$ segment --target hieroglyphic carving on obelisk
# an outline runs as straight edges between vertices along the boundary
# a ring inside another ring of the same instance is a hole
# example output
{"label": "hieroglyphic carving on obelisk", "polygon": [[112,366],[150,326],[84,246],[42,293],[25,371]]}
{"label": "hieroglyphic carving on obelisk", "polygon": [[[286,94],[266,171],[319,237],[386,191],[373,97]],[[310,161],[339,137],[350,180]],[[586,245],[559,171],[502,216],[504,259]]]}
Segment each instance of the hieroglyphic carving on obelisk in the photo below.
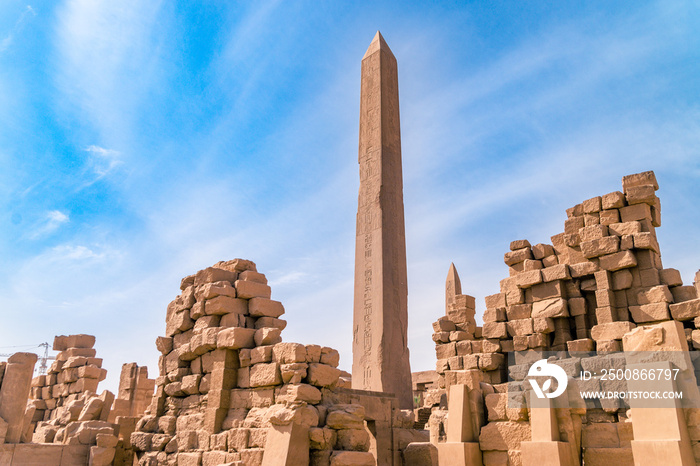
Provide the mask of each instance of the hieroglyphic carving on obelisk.
{"label": "hieroglyphic carving on obelisk", "polygon": [[360,183],[358,203],[356,240],[352,388],[393,393],[397,396],[401,408],[413,409],[409,354],[407,344],[407,279],[399,108],[397,61],[378,31],[362,59],[359,146]]}

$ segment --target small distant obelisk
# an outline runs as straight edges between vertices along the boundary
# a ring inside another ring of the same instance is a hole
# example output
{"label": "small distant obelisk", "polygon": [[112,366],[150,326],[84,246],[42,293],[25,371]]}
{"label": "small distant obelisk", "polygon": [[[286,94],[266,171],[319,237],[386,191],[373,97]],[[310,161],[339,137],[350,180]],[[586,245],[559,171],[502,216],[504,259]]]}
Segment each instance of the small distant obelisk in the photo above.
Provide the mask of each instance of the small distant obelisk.
{"label": "small distant obelisk", "polygon": [[413,403],[407,334],[408,315],[407,310],[407,278],[399,109],[397,61],[381,35],[378,31],[362,59],[359,147],[360,183],[357,218],[355,271],[352,386],[357,389],[395,393],[402,409],[413,409]]}
{"label": "small distant obelisk", "polygon": [[451,305],[455,304],[456,300],[456,296],[462,294],[461,287],[461,283],[456,268],[453,263],[451,263],[446,280],[445,295],[446,314],[448,313]]}

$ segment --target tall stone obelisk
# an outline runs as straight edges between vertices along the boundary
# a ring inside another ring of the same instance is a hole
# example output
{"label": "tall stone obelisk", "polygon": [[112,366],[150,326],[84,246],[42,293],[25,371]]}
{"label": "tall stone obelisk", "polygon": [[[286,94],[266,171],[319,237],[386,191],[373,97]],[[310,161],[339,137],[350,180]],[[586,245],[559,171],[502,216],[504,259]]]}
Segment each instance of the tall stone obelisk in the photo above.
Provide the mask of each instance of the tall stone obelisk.
{"label": "tall stone obelisk", "polygon": [[378,31],[362,59],[359,146],[360,184],[357,219],[355,269],[352,386],[357,389],[395,393],[402,409],[413,409],[411,376],[407,343],[407,277],[401,151],[397,61],[381,35]]}

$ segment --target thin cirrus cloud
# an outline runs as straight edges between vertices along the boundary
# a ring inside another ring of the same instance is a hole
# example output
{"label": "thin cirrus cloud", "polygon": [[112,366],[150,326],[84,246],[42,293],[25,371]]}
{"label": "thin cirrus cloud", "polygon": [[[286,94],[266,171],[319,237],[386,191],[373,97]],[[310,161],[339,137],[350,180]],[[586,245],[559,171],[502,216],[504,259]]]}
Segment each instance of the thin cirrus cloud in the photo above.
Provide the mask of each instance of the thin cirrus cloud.
{"label": "thin cirrus cloud", "polygon": [[60,211],[61,210],[52,210],[44,214],[42,219],[35,223],[33,227],[29,229],[28,235],[29,239],[35,240],[47,237],[55,232],[63,225],[69,222],[70,218],[68,214]]}
{"label": "thin cirrus cloud", "polygon": [[78,114],[84,114],[92,127],[97,130],[104,140],[114,143],[133,140],[135,119],[148,94],[158,80],[159,51],[157,26],[160,10],[160,2],[113,2],[78,0],[69,0],[57,9],[55,76],[57,87],[62,93],[60,101],[65,102],[67,110],[76,109]]}
{"label": "thin cirrus cloud", "polygon": [[88,187],[111,174],[112,174],[124,163],[121,152],[114,150],[105,148],[95,145],[91,145],[83,150],[87,153],[86,168],[89,172],[89,179],[78,187],[78,191]]}
{"label": "thin cirrus cloud", "polygon": [[[96,245],[87,245],[64,243],[48,249],[22,264],[10,281],[12,289],[26,300],[30,300],[38,304],[34,310],[44,315],[46,321],[55,320],[55,316],[48,315],[43,308],[66,307],[64,303],[69,302],[76,304],[83,301],[89,302],[108,290],[98,283],[105,278],[96,278],[95,273],[109,261],[114,264],[119,262],[119,253],[112,248]],[[41,287],[36,287],[37,280],[41,276],[45,277]],[[62,277],[67,274],[71,276],[71,281]],[[72,311],[76,310],[83,306],[73,306]]]}
{"label": "thin cirrus cloud", "polygon": [[36,11],[31,5],[27,5],[23,12],[22,12],[11,30],[5,37],[0,40],[0,54],[6,51],[12,44],[16,35],[20,33],[30,18],[37,15]]}

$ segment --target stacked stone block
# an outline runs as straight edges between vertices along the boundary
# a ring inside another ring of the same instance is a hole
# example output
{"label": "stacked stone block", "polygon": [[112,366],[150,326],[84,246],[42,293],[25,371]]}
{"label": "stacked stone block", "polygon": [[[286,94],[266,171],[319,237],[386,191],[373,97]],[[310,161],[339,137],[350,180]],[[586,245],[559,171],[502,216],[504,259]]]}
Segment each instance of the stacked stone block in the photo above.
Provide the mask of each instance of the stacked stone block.
{"label": "stacked stone block", "polygon": [[[527,240],[513,241],[504,259],[511,276],[501,281],[500,293],[486,297],[483,337],[498,345],[503,352],[531,350],[612,351],[620,350],[621,337],[639,324],[669,320],[693,321],[687,332],[691,343],[696,319],[700,314],[700,302],[695,286],[684,286],[677,269],[663,268],[655,228],[660,226],[660,201],[655,195],[658,185],[652,171],[623,177],[623,192],[615,192],[589,199],[567,210],[564,232],[552,237],[552,244],[531,245]],[[700,347],[700,330],[694,334]]]}
{"label": "stacked stone block", "polygon": [[150,403],[154,393],[155,387],[155,379],[148,379],[148,368],[144,366],[139,366],[135,363],[125,363],[122,368],[117,396],[114,402],[110,416],[111,421],[115,421],[117,416],[130,417],[141,417],[145,412]]}
{"label": "stacked stone block", "polygon": [[69,435],[71,442],[63,444],[41,444],[31,443],[33,426],[32,419],[35,412],[34,404],[28,402],[34,366],[37,360],[37,355],[33,353],[16,353],[9,357],[7,363],[0,363],[0,464],[11,466],[37,465],[48,466],[75,466],[84,465],[105,466],[110,464],[114,451],[107,446],[117,440],[113,435],[107,434],[91,443],[81,444],[80,440],[92,433],[85,429],[80,430],[81,435]]}
{"label": "stacked stone block", "polygon": [[584,453],[584,460],[586,464],[596,464],[600,465],[613,463],[620,464],[633,464],[633,457],[631,447],[631,442],[633,438],[632,425],[631,420],[621,420],[621,422],[593,422],[582,425],[582,437],[581,446]]}
{"label": "stacked stone block", "polygon": [[0,445],[5,443],[16,444],[26,440],[27,432],[30,428],[26,407],[30,389],[31,378],[37,358],[35,353],[14,353],[6,362],[0,363]]}
{"label": "stacked stone block", "polygon": [[[446,408],[444,397],[446,386],[450,385],[447,381],[466,373],[473,380],[500,383],[506,380],[507,375],[504,355],[500,353],[500,343],[498,339],[486,338],[486,334],[495,330],[486,323],[483,328],[475,326],[475,298],[461,293],[458,274],[452,265],[448,279],[447,290],[452,290],[446,300],[446,315],[438,319],[433,325],[433,339],[436,344],[436,353],[437,359],[436,370],[438,374],[437,387],[427,391],[424,400],[424,405],[429,408],[439,404]],[[505,323],[501,323],[505,331]],[[484,409],[477,409],[480,413]]]}
{"label": "stacked stone block", "polygon": [[[283,304],[270,299],[271,291],[265,276],[257,272],[254,262],[238,259],[216,264],[184,279],[181,284],[182,293],[167,307],[166,336],[157,338],[156,346],[162,354],[159,363],[160,375],[156,380],[156,393],[146,414],[138,422],[125,448],[136,451],[140,464],[180,464],[217,465],[223,463],[253,465],[262,464],[267,451],[286,451],[279,442],[302,438],[308,443],[306,450],[314,465],[330,464],[332,458],[351,456],[366,461],[372,458],[369,448],[369,437],[364,427],[364,409],[356,405],[337,405],[328,395],[339,383],[339,352],[327,347],[282,342],[281,332],[285,327]],[[267,449],[268,440],[277,446]]]}
{"label": "stacked stone block", "polygon": [[104,391],[100,396],[96,394],[99,382],[106,377],[106,370],[101,368],[102,359],[96,358],[95,336],[81,334],[80,335],[58,336],[54,339],[53,349],[59,352],[54,362],[45,375],[40,375],[32,380],[31,395],[33,399],[29,402],[28,413],[33,413],[30,433],[32,443],[44,444],[49,443],[69,445],[82,445],[89,448],[89,464],[94,465],[111,465],[116,451],[118,429],[116,425],[108,421],[114,397],[110,391]]}
{"label": "stacked stone block", "polygon": [[134,452],[130,444],[130,437],[140,419],[150,404],[154,394],[155,380],[149,379],[147,367],[139,366],[135,363],[127,363],[122,366],[117,397],[114,401],[108,420],[119,425],[119,435],[115,458],[115,466],[131,464],[133,460]]}
{"label": "stacked stone block", "polygon": [[83,392],[65,401],[63,405],[55,411],[61,414],[47,421],[38,421],[31,442],[40,444],[47,443],[70,445],[83,445],[89,447],[89,465],[111,465],[116,453],[118,426],[108,421],[109,414],[114,397],[112,393],[105,391],[99,396],[91,392]]}
{"label": "stacked stone block", "polygon": [[106,370],[101,368],[102,359],[96,357],[95,342],[95,336],[82,335],[58,336],[54,339],[53,349],[59,352],[46,374],[32,379],[31,398],[36,409],[34,418],[35,422],[52,420],[61,416],[67,404],[79,398],[84,393],[96,394],[99,382],[106,378]]}
{"label": "stacked stone block", "polygon": [[[651,444],[668,450],[669,455],[693,450],[696,462],[700,462],[700,410],[691,404],[698,401],[697,377],[700,359],[687,350],[700,349],[700,325],[699,272],[692,286],[684,286],[678,270],[663,267],[655,229],[660,226],[660,203],[656,193],[658,186],[653,171],[623,177],[622,190],[587,200],[567,210],[564,232],[551,237],[552,243],[531,245],[527,240],[513,241],[504,257],[510,275],[500,282],[500,293],[486,297],[483,328],[475,330],[473,337],[465,341],[445,339],[454,324],[447,315],[434,324],[439,388],[425,397],[432,403],[431,442],[443,442],[447,426],[444,399],[450,386],[472,379],[470,392],[481,397],[486,410],[484,418],[475,413],[473,422],[478,422],[484,465],[519,464],[525,461],[520,444],[528,441],[528,462],[542,440],[534,438],[527,377],[530,364],[542,358],[542,350],[556,352],[556,363],[569,376],[568,403],[555,409],[558,428],[545,443],[570,452],[575,465],[581,457],[586,465],[621,464],[643,464],[638,456]],[[576,400],[579,391],[627,391],[627,382],[593,377],[589,380],[579,379],[582,370],[601,375],[601,369],[625,369],[630,362],[621,352],[625,338],[625,350],[650,351],[650,363],[662,359],[654,351],[686,351],[686,359],[670,363],[680,365],[681,375],[675,386],[682,388],[692,406],[683,408],[679,429],[689,433],[679,441],[655,440],[653,413],[637,411],[638,451],[633,456],[635,415],[627,402],[619,399]],[[514,364],[509,367],[509,383],[484,370],[478,362],[489,352],[513,358]]]}

